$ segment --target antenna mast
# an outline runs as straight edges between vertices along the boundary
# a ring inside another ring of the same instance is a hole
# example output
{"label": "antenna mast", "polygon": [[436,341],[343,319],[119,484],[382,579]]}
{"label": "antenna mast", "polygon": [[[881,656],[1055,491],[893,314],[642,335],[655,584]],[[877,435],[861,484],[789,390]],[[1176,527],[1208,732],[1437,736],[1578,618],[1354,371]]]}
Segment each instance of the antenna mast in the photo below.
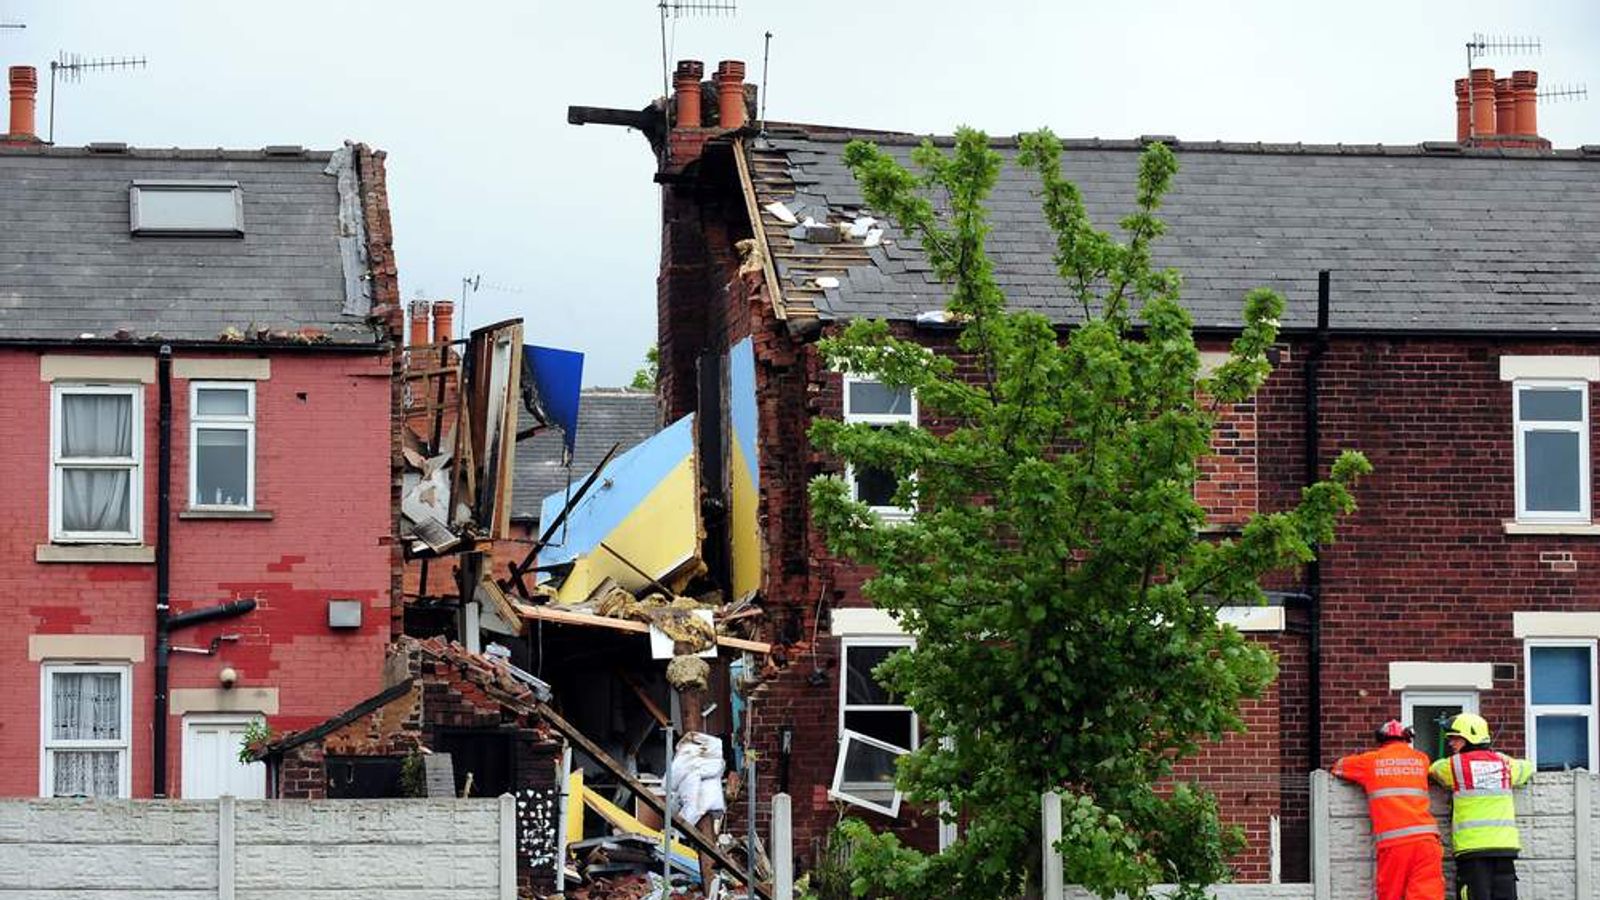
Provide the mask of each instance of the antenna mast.
{"label": "antenna mast", "polygon": [[51,77],[49,104],[49,121],[47,141],[54,144],[55,90],[58,77],[65,82],[76,82],[80,80],[84,72],[102,70],[128,70],[145,67],[148,63],[144,57],[111,57],[85,58],[80,54],[62,52],[50,63]]}
{"label": "antenna mast", "polygon": [[668,16],[674,20],[688,16],[732,16],[737,14],[737,0],[659,0],[658,4],[662,52],[663,97],[671,97],[670,68],[670,53],[668,45]]}
{"label": "antenna mast", "polygon": [[1476,139],[1476,118],[1474,108],[1472,71],[1474,62],[1478,57],[1499,53],[1522,55],[1537,54],[1542,50],[1540,39],[1531,37],[1492,37],[1476,33],[1465,44],[1467,59],[1468,117],[1468,140]]}

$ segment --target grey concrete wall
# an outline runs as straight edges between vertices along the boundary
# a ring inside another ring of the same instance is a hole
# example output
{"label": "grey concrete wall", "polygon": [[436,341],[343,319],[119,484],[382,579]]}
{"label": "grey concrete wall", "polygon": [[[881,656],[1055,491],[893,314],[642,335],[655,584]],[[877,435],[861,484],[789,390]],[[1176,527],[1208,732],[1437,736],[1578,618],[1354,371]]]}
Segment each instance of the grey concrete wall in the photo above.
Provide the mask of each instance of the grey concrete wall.
{"label": "grey concrete wall", "polygon": [[140,801],[0,800],[0,900],[47,896],[54,900],[290,900],[351,900],[374,897],[390,900],[494,900],[515,895],[514,806],[506,799],[266,801]]}

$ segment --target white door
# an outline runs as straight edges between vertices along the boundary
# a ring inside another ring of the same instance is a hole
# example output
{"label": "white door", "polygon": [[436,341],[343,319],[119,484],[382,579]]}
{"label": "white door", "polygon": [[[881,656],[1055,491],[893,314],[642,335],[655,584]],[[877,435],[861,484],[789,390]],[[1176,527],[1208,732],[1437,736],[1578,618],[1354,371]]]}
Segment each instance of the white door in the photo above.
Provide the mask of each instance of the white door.
{"label": "white door", "polygon": [[238,757],[250,717],[202,715],[187,715],[183,720],[182,795],[185,799],[211,799],[227,794],[243,799],[260,799],[265,797],[265,765],[259,762],[241,763]]}

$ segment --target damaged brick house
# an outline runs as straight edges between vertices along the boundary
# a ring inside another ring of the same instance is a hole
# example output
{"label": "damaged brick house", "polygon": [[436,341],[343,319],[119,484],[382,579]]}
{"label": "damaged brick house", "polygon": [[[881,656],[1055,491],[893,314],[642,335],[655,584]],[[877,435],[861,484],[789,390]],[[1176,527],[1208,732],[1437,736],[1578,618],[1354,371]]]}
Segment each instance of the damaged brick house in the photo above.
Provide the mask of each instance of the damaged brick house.
{"label": "damaged brick house", "polygon": [[0,150],[0,376],[7,388],[0,459],[10,475],[0,513],[1,657],[10,687],[0,708],[0,794],[115,797],[263,796],[263,772],[236,760],[242,734],[257,719],[280,731],[310,726],[379,688],[394,587],[391,505],[390,405],[397,294],[382,154],[354,144],[329,153],[284,146],[248,151],[135,149],[119,144],[53,147],[34,136],[35,70],[11,67],[11,126]]}
{"label": "damaged brick house", "polygon": [[[1161,213],[1169,226],[1155,260],[1180,269],[1203,351],[1222,352],[1237,328],[1245,290],[1268,285],[1289,298],[1274,374],[1255,400],[1231,410],[1199,491],[1217,535],[1228,535],[1251,513],[1286,508],[1341,447],[1364,450],[1377,469],[1359,492],[1360,508],[1319,562],[1274,584],[1274,605],[1218,613],[1279,652],[1282,674],[1269,695],[1248,705],[1249,730],[1193,760],[1184,772],[1220,793],[1227,818],[1244,826],[1251,845],[1235,864],[1241,881],[1306,878],[1306,773],[1365,745],[1374,725],[1391,716],[1416,724],[1423,747],[1436,752],[1439,717],[1478,709],[1497,727],[1497,744],[1549,768],[1596,767],[1600,606],[1590,574],[1600,562],[1600,527],[1593,518],[1591,383],[1600,378],[1600,259],[1600,147],[1556,150],[1538,136],[1532,72],[1497,81],[1480,73],[1471,109],[1460,90],[1457,140],[1408,146],[1192,143],[1164,136],[1182,167]],[[930,811],[905,808],[882,779],[897,748],[916,746],[917,718],[873,682],[872,665],[909,639],[859,595],[865,573],[831,557],[807,516],[806,483],[842,467],[812,450],[805,433],[812,417],[916,422],[915,399],[828,371],[814,343],[852,318],[874,317],[941,352],[954,352],[953,331],[941,322],[945,296],[918,247],[868,209],[840,157],[848,138],[871,138],[906,160],[917,136],[814,126],[746,124],[753,99],[738,62],[724,62],[708,85],[700,62],[679,63],[673,99],[636,111],[572,107],[571,122],[636,126],[657,150],[664,205],[658,309],[662,396],[667,422],[686,415],[739,419],[734,372],[750,369],[760,599],[775,663],[750,699],[750,745],[782,770],[759,787],[794,793],[796,851],[803,859],[836,817],[835,801],[930,848],[942,838]],[[1012,302],[1073,326],[1030,177],[1008,165],[992,200],[991,258]],[[1068,141],[1063,163],[1099,224],[1110,228],[1130,206],[1142,140]],[[892,494],[873,472],[849,473],[861,499]],[[713,489],[704,500],[713,513],[732,505]],[[994,143],[1009,162],[1016,145],[1005,138]]]}

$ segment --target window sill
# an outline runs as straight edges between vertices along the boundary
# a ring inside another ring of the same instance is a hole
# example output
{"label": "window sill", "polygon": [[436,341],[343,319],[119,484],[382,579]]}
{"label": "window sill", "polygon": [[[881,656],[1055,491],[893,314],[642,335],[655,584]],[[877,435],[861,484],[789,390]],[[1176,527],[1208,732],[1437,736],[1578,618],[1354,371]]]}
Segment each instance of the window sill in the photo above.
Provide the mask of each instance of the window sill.
{"label": "window sill", "polygon": [[99,563],[122,564],[153,564],[155,560],[154,547],[146,545],[136,544],[120,545],[98,544],[41,544],[36,546],[36,563]]}
{"label": "window sill", "polygon": [[271,510],[263,509],[246,510],[242,509],[189,509],[178,512],[179,520],[271,520],[275,517]]}
{"label": "window sill", "polygon": [[1506,535],[1600,536],[1600,525],[1580,522],[1564,523],[1532,523],[1512,521],[1506,521],[1502,524]]}

